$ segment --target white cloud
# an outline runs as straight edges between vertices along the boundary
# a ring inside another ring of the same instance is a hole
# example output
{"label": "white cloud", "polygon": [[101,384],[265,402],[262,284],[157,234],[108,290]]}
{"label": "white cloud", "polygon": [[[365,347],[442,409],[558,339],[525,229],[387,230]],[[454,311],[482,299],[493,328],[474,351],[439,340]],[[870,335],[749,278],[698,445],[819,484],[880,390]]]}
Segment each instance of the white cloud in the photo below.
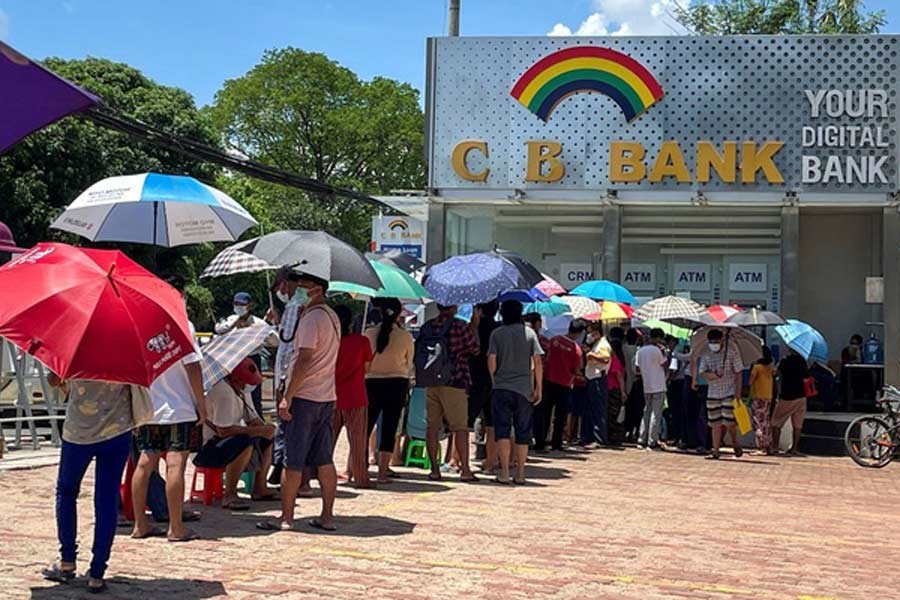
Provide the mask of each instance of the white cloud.
{"label": "white cloud", "polygon": [[548,34],[554,36],[598,36],[611,35],[615,36],[632,35],[670,35],[687,32],[673,17],[677,4],[676,0],[594,0],[595,11],[586,18],[574,32],[570,27],[562,23],[557,23]]}
{"label": "white cloud", "polygon": [[7,40],[9,33],[9,18],[7,14],[0,8],[0,40]]}

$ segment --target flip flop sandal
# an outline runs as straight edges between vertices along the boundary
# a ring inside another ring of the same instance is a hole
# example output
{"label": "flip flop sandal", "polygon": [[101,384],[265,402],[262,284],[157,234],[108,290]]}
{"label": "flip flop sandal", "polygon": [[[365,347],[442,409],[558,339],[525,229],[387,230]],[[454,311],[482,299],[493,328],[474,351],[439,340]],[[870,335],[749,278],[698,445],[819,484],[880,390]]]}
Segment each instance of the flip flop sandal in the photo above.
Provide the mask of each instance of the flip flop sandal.
{"label": "flip flop sandal", "polygon": [[525,480],[519,481],[514,479],[513,482],[513,484],[519,486],[523,486],[527,485],[527,481]]}
{"label": "flip flop sandal", "polygon": [[505,486],[509,486],[513,485],[512,481],[510,480],[504,481],[495,478],[491,481],[496,484]]}
{"label": "flip flop sandal", "polygon": [[429,473],[428,478],[429,480],[434,481],[441,481],[442,477],[440,473],[436,473],[432,472],[433,473]]}
{"label": "flip flop sandal", "polygon": [[89,592],[93,594],[102,593],[108,590],[108,587],[105,580],[100,580],[101,582],[100,586],[93,586],[88,583],[87,588]]}
{"label": "flip flop sandal", "polygon": [[291,531],[293,527],[282,522],[268,521],[260,521],[255,524],[256,528],[263,531]]}
{"label": "flip flop sandal", "polygon": [[323,524],[317,519],[311,519],[306,523],[312,528],[328,532],[334,532],[337,530],[335,526],[331,525],[332,526],[327,526]]}
{"label": "flip flop sandal", "polygon": [[174,538],[172,537],[167,538],[168,542],[173,543],[181,543],[194,541],[200,539],[200,536],[196,533],[192,531],[188,531],[184,536]]}
{"label": "flip flop sandal", "polygon": [[744,452],[742,448],[738,448],[734,450],[734,454],[735,458],[740,458],[743,456]]}
{"label": "flip flop sandal", "polygon": [[246,511],[250,509],[250,505],[242,500],[235,500],[230,502],[222,504],[222,508],[234,511]]}
{"label": "flip flop sandal", "polygon": [[150,538],[155,537],[164,537],[167,535],[167,531],[165,529],[157,527],[152,527],[147,533],[137,536],[132,533],[132,539],[137,539],[137,540]]}
{"label": "flip flop sandal", "polygon": [[718,460],[720,459],[720,455],[715,453],[711,453],[703,457],[707,460]]}
{"label": "flip flop sandal", "polygon": [[274,492],[272,493],[261,496],[255,497],[251,497],[251,501],[256,502],[281,501],[280,493]]}
{"label": "flip flop sandal", "polygon": [[44,578],[50,581],[61,583],[67,583],[76,577],[75,569],[64,569],[57,563],[53,563],[49,568],[42,569],[41,573]]}
{"label": "flip flop sandal", "polygon": [[459,482],[466,483],[476,483],[480,481],[480,479],[473,474],[471,477],[465,478],[460,478]]}

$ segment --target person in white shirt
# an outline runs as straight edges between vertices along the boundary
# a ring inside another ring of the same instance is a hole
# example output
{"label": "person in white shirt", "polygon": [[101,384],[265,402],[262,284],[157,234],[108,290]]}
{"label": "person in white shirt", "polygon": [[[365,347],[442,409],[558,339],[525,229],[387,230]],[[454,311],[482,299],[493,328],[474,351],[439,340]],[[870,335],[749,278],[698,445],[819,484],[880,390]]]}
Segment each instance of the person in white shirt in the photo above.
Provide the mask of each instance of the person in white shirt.
{"label": "person in white shirt", "polygon": [[[217,335],[224,335],[234,330],[249,327],[266,326],[267,322],[253,314],[253,304],[251,295],[246,292],[237,292],[233,298],[233,313],[221,320],[215,325],[214,330]],[[258,414],[262,415],[262,385],[256,385],[251,392],[254,408]],[[261,357],[262,345],[249,356],[259,370],[263,369]]]}
{"label": "person in white shirt", "polygon": [[[197,539],[197,535],[185,527],[182,519],[185,481],[184,474],[189,452],[191,430],[198,420],[201,425],[206,420],[205,397],[202,382],[200,350],[194,337],[194,326],[190,324],[191,333],[194,340],[194,352],[186,356],[154,380],[149,389],[154,415],[150,423],[137,429],[135,433],[135,444],[141,454],[135,469],[132,484],[132,494],[135,519],[132,537],[136,539],[167,535],[169,542],[182,542]],[[145,513],[148,486],[151,474],[158,469],[159,460],[162,453],[166,453],[166,492],[169,515],[169,528],[167,533],[150,525]],[[168,283],[183,293],[184,279],[176,274],[166,279]]]}
{"label": "person in white shirt", "polygon": [[660,449],[659,438],[663,407],[665,402],[667,383],[667,368],[669,361],[668,353],[664,349],[663,342],[665,334],[661,329],[652,329],[650,333],[650,343],[640,347],[636,355],[636,366],[642,378],[645,402],[638,440],[638,447],[655,450]]}

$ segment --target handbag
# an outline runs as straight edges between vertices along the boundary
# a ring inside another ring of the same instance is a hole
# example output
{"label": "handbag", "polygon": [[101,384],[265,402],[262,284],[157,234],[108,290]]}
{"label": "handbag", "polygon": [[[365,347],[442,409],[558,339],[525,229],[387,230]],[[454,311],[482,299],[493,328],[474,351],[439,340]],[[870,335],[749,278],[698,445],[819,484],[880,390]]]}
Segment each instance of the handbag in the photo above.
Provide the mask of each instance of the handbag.
{"label": "handbag", "polygon": [[811,376],[807,377],[803,380],[804,390],[804,395],[808,398],[817,396],[818,392],[815,378]]}
{"label": "handbag", "polygon": [[751,420],[749,412],[745,403],[740,399],[734,398],[734,414],[740,434],[742,435],[748,433],[751,429]]}

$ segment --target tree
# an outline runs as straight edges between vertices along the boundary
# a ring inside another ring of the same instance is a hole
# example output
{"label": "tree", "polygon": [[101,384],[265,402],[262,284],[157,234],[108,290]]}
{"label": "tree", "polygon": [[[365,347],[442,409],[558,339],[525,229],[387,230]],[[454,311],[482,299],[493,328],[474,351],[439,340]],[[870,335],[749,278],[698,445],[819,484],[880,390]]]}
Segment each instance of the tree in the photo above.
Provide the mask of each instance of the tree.
{"label": "tree", "polygon": [[[289,48],[265,52],[262,61],[244,76],[227,82],[217,94],[211,113],[224,145],[235,148],[258,161],[328,183],[373,194],[387,193],[392,189],[420,189],[425,185],[424,144],[424,118],[418,103],[418,92],[412,86],[384,78],[362,81],[351,71],[321,54]],[[353,200],[315,195],[233,175],[222,184],[228,191],[241,190],[240,198],[259,211],[253,214],[271,228],[323,229],[361,248],[369,241],[371,208]]]}
{"label": "tree", "polygon": [[884,11],[864,11],[862,0],[697,0],[687,9],[680,7],[676,9],[678,21],[693,33],[709,35],[768,34],[858,34],[877,33],[885,23]]}

